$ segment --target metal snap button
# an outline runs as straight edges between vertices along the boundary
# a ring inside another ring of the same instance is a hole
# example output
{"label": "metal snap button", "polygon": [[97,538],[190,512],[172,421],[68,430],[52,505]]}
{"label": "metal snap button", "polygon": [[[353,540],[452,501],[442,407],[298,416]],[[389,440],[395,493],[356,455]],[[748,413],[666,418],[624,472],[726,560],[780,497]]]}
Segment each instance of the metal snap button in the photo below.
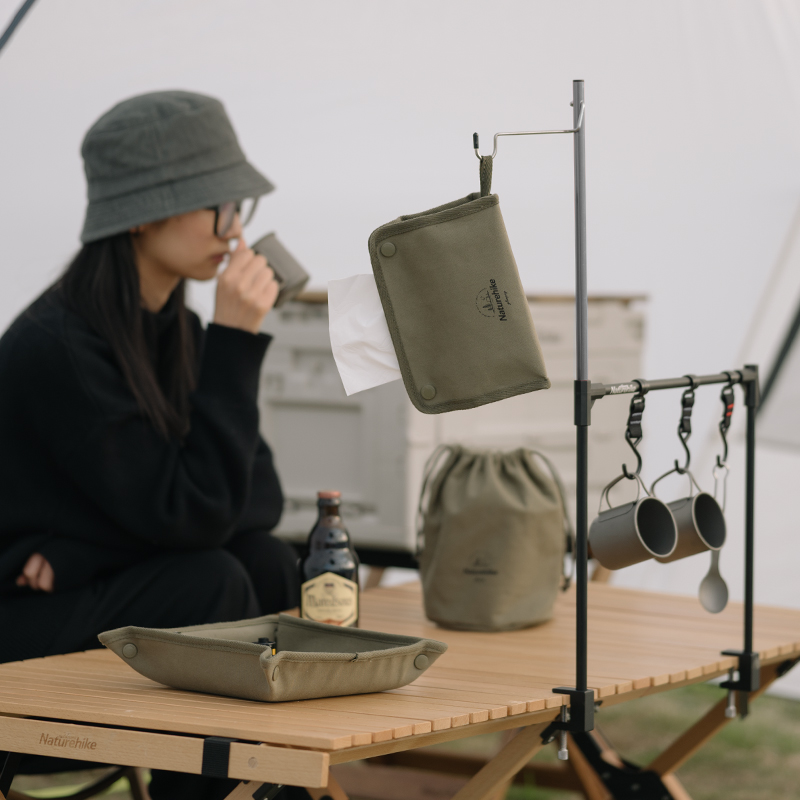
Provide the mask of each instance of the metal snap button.
{"label": "metal snap button", "polygon": [[138,649],[134,643],[128,643],[123,646],[122,652],[125,658],[131,659],[135,657],[138,653]]}
{"label": "metal snap button", "polygon": [[423,654],[419,654],[414,661],[414,665],[417,669],[422,670],[426,669],[428,665],[428,658]]}
{"label": "metal snap button", "polygon": [[386,241],[381,244],[380,249],[381,254],[386,257],[390,257],[394,255],[397,249],[395,245],[391,241]]}
{"label": "metal snap button", "polygon": [[436,388],[432,385],[425,385],[421,388],[420,392],[423,398],[427,400],[432,400],[436,395]]}

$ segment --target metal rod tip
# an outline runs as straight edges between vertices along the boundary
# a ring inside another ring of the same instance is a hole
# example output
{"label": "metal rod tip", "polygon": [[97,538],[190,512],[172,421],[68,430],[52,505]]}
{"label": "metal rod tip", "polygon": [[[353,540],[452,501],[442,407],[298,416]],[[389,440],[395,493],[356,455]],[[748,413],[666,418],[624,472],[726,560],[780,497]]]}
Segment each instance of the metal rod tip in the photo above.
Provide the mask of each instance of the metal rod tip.
{"label": "metal rod tip", "polygon": [[477,132],[473,133],[473,145],[474,149],[478,149],[479,147],[479,136]]}

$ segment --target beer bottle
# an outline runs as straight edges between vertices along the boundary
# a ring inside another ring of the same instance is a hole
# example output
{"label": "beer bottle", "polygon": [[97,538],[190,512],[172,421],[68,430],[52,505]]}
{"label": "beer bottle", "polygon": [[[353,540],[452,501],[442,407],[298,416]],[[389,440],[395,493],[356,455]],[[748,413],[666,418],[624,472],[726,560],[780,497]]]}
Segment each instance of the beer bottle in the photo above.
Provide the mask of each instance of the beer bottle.
{"label": "beer bottle", "polygon": [[301,562],[301,617],[315,621],[342,626],[358,626],[359,610],[358,559],[340,514],[341,493],[337,491],[320,491],[318,495],[319,516],[309,535],[307,555]]}

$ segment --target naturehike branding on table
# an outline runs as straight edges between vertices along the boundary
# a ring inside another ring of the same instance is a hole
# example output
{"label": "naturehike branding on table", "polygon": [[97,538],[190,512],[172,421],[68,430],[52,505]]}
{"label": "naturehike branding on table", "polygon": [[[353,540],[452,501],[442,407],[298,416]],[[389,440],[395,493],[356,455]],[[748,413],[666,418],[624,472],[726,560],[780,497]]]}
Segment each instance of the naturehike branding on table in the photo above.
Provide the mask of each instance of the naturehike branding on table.
{"label": "naturehike branding on table", "polygon": [[59,748],[83,750],[95,750],[98,742],[91,740],[87,737],[80,738],[76,736],[62,735],[64,736],[51,736],[43,732],[40,737],[39,744]]}
{"label": "naturehike branding on table", "polygon": [[[496,318],[500,321],[507,321],[507,312],[499,289],[495,279],[490,279],[488,287],[481,290],[476,297],[476,305],[480,313],[484,316],[490,318]],[[508,296],[507,291],[503,293],[508,301]]]}

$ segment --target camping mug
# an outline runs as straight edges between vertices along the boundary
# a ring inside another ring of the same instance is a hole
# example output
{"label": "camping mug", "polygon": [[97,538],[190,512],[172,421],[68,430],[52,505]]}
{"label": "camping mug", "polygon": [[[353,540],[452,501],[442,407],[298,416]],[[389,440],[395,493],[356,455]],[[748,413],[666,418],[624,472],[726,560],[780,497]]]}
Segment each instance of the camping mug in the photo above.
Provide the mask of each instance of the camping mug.
{"label": "camping mug", "polygon": [[[667,504],[674,517],[678,530],[678,542],[673,552],[669,555],[655,557],[660,563],[669,563],[708,550],[720,550],[726,539],[726,525],[723,512],[714,497],[702,491],[689,471],[685,469],[690,481],[690,495]],[[675,470],[671,470],[652,484],[650,492],[654,495],[655,483]],[[693,494],[695,487],[698,493]]]}
{"label": "camping mug", "polygon": [[654,557],[660,560],[669,557],[675,550],[678,538],[678,529],[670,509],[665,503],[649,494],[640,477],[636,474],[637,488],[645,491],[643,497],[639,491],[636,500],[616,507],[611,507],[608,491],[626,476],[620,475],[605,487],[601,495],[600,509],[605,496],[609,509],[600,512],[592,524],[589,533],[589,544],[593,555],[601,565],[612,571],[641,562]]}

